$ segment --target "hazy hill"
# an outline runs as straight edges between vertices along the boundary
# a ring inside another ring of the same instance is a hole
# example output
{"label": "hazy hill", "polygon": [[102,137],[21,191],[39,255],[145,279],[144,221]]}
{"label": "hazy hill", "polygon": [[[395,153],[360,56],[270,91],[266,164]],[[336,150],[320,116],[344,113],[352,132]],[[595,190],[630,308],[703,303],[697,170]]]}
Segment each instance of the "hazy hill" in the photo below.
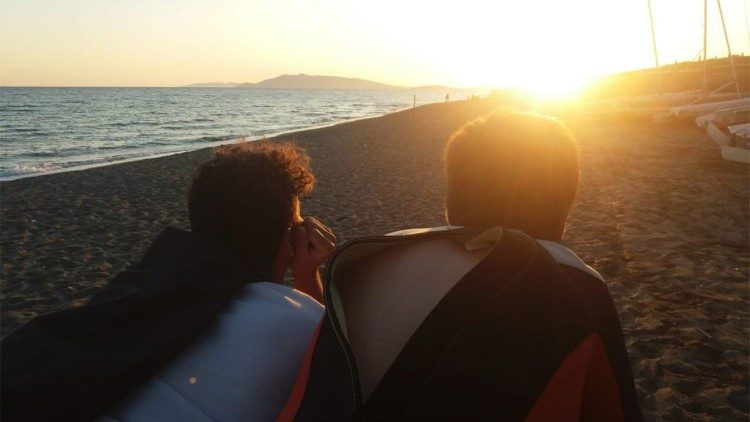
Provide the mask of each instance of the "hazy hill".
{"label": "hazy hill", "polygon": [[[633,96],[658,93],[660,91],[664,93],[689,91],[703,89],[704,62],[700,61],[690,61],[661,66],[659,69],[651,68],[621,73],[604,77],[597,81],[586,93],[587,97],[592,99],[614,97]],[[729,63],[729,57],[709,59],[706,64],[706,87],[710,90],[717,89],[733,80],[732,70]],[[741,91],[746,92],[750,91],[750,56],[733,56]],[[720,92],[734,92],[734,85],[724,87]]]}
{"label": "hazy hill", "polygon": [[355,78],[350,78],[331,76],[308,75],[304,74],[294,75],[285,74],[274,78],[264,80],[257,83],[245,83],[238,85],[238,88],[266,88],[289,89],[323,89],[356,90],[372,90],[399,89],[404,87],[391,85]]}
{"label": "hazy hill", "polygon": [[226,83],[214,82],[211,82],[207,83],[195,83],[183,86],[186,87],[209,87],[214,88],[218,87],[227,88],[231,88],[239,85],[241,84],[236,82]]}
{"label": "hazy hill", "polygon": [[397,86],[356,78],[302,74],[294,75],[285,74],[271,79],[267,79],[257,83],[196,83],[185,86],[190,87],[231,87],[251,89],[259,88],[276,89],[306,89],[337,90],[407,90],[411,92],[443,92],[453,94],[471,94],[489,91],[487,88],[461,89],[438,85],[429,85],[414,87]]}

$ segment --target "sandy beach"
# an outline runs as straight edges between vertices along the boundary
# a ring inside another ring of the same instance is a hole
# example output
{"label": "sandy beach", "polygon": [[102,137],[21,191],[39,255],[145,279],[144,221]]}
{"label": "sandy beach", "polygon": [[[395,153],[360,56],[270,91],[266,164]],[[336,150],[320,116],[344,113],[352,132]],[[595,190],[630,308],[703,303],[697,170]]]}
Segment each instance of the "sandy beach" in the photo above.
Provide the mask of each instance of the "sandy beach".
{"label": "sandy beach", "polygon": [[[581,184],[564,243],[605,276],[622,320],[642,408],[648,420],[748,420],[748,362],[750,347],[750,171],[746,165],[721,160],[718,148],[701,130],[688,123],[655,126],[649,122],[621,121],[569,112],[562,116],[579,140],[581,156]],[[0,183],[0,334],[5,335],[38,314],[83,304],[113,276],[135,261],[158,232],[168,225],[188,228],[185,194],[194,169],[211,154],[209,149],[191,153]],[[335,230],[340,241],[402,229],[443,224],[442,145],[450,134],[468,120],[498,106],[487,99],[424,106],[380,117],[285,135],[278,138],[295,141],[309,152],[318,181],[315,191],[303,202],[303,214],[317,216]]]}

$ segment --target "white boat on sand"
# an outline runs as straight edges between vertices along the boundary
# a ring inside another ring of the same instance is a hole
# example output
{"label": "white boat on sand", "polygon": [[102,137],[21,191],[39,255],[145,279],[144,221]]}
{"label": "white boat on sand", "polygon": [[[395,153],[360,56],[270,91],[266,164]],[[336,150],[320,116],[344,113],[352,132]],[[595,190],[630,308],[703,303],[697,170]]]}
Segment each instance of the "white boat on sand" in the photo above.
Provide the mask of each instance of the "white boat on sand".
{"label": "white boat on sand", "polygon": [[711,113],[700,115],[696,117],[695,122],[696,126],[700,127],[701,128],[707,128],[710,122],[712,122],[716,117],[716,113],[714,112],[715,113]]}
{"label": "white boat on sand", "polygon": [[727,127],[727,131],[729,132],[728,143],[729,144],[721,146],[721,152],[722,158],[733,161],[750,164],[750,123],[744,123]]}
{"label": "white boat on sand", "polygon": [[713,113],[720,110],[731,109],[739,109],[750,108],[750,97],[745,97],[745,98],[705,103],[684,105],[682,106],[672,107],[670,111],[673,116],[697,116],[705,114]]}
{"label": "white boat on sand", "polygon": [[728,146],[721,146],[721,154],[722,158],[727,160],[750,164],[750,149]]}
{"label": "white boat on sand", "polygon": [[750,122],[750,107],[746,108],[739,108],[719,110],[712,113],[704,114],[697,117],[696,116],[695,123],[698,127],[707,128],[709,123],[713,122],[718,126],[728,126]]}
{"label": "white boat on sand", "polygon": [[736,137],[737,141],[744,140],[745,142],[750,141],[750,122],[744,123],[730,126],[726,127],[730,134]]}
{"label": "white boat on sand", "polygon": [[723,146],[730,146],[730,140],[729,136],[720,129],[716,125],[713,121],[709,121],[706,128],[708,134],[711,139],[715,141],[718,145]]}

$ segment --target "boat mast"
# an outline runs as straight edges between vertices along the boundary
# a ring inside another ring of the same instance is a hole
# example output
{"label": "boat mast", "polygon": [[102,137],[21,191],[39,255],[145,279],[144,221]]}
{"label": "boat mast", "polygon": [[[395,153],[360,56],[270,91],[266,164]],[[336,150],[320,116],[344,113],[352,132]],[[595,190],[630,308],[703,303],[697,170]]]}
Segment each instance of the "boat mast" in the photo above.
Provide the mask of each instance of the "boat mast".
{"label": "boat mast", "polygon": [[720,1],[721,0],[717,0],[717,4],[726,43],[729,57],[730,65],[733,74],[734,82],[737,93],[740,93],[740,89],[739,85],[738,78],[732,55],[725,23],[721,6]]}
{"label": "boat mast", "polygon": [[652,44],[655,61],[658,81],[659,92],[662,93],[662,83],[659,62],[657,49],[656,44],[654,27],[653,20],[651,4],[651,0],[647,0],[648,6],[649,15],[651,32],[652,38]]}
{"label": "boat mast", "polygon": [[703,69],[703,90],[705,91],[707,88],[707,69],[708,65],[707,60],[707,6],[708,0],[704,0],[704,19],[703,50],[703,60],[704,64]]}

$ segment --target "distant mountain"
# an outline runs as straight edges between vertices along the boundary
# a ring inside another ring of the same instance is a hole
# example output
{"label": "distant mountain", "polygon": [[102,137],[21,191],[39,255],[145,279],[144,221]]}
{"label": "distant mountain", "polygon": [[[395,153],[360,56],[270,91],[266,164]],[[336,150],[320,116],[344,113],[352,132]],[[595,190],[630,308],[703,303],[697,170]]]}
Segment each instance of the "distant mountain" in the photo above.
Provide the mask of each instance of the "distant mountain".
{"label": "distant mountain", "polygon": [[415,87],[409,87],[392,85],[375,82],[357,78],[350,78],[333,76],[309,75],[305,74],[291,75],[285,74],[274,78],[267,79],[257,83],[197,83],[186,86],[191,87],[231,87],[251,89],[261,88],[284,89],[306,89],[337,90],[407,90],[411,92],[428,92],[473,93],[479,89],[460,89],[437,85],[430,85]]}
{"label": "distant mountain", "polygon": [[304,74],[294,75],[289,75],[285,74],[274,78],[264,80],[257,83],[246,83],[238,85],[238,88],[266,88],[289,89],[316,89],[361,90],[385,90],[400,89],[404,87],[379,83],[356,78],[350,78],[331,76],[308,75]]}
{"label": "distant mountain", "polygon": [[230,88],[237,87],[237,86],[242,84],[240,83],[233,82],[231,83],[230,83],[208,82],[210,83],[196,83],[183,86],[186,87],[208,87],[217,88],[215,87]]}

